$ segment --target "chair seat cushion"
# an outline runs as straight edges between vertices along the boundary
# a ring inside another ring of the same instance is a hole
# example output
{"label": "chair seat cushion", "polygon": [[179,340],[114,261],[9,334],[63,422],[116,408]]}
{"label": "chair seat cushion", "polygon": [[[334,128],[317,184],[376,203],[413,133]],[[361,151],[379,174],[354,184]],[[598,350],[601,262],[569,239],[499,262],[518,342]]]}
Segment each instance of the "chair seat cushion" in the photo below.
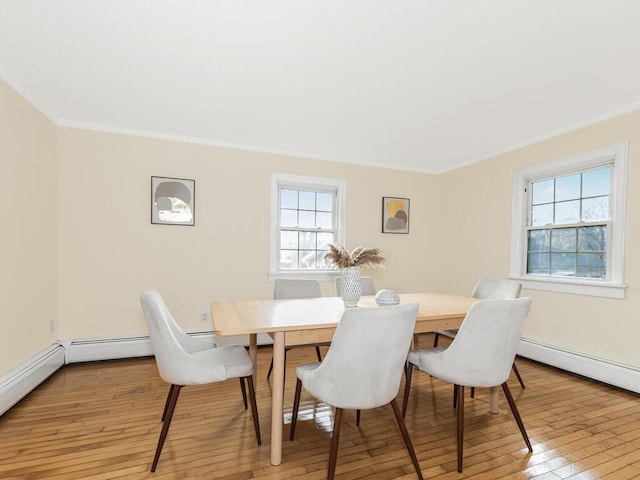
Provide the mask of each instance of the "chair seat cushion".
{"label": "chair seat cushion", "polygon": [[191,384],[202,384],[226,380],[230,378],[234,378],[245,377],[253,374],[254,368],[253,364],[245,348],[239,345],[235,345],[208,349],[190,354],[191,360],[187,368],[180,369],[181,382],[178,383],[184,385]]}
{"label": "chair seat cushion", "polygon": [[448,330],[438,330],[437,332],[439,335],[446,336],[454,339],[458,331],[457,329],[450,329]]}

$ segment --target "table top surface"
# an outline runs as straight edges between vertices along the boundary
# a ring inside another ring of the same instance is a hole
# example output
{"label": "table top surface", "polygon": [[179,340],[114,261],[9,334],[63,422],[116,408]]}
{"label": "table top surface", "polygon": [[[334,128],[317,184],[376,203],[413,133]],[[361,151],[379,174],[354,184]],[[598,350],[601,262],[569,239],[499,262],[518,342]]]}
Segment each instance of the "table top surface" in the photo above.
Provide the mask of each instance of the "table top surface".
{"label": "table top surface", "polygon": [[[341,297],[319,297],[319,298],[284,300],[258,300],[214,302],[210,305],[216,335],[235,335],[300,330],[309,330],[336,327],[345,309]],[[419,303],[418,322],[422,321],[464,318],[470,307],[477,299],[471,297],[441,293],[408,293],[399,295],[401,304],[415,302]],[[362,296],[356,308],[384,308],[376,305],[374,296]]]}

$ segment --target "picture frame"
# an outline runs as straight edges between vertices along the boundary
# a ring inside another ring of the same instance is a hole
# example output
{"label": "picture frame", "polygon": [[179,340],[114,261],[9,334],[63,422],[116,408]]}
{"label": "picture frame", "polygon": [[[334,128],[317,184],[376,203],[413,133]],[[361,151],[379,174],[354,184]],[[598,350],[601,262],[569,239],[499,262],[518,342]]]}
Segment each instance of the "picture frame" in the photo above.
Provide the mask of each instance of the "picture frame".
{"label": "picture frame", "polygon": [[392,197],[382,197],[382,233],[399,234],[409,234],[409,229],[410,203],[410,198]]}
{"label": "picture frame", "polygon": [[151,176],[151,224],[195,226],[195,180],[171,177]]}

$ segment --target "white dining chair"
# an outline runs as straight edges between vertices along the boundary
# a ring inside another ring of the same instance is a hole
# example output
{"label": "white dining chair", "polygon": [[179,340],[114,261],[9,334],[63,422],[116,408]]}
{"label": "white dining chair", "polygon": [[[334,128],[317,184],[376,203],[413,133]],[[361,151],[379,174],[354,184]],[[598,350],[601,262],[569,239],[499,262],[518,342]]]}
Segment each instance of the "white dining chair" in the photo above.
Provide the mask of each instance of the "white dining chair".
{"label": "white dining chair", "polygon": [[[274,300],[291,299],[317,298],[321,297],[321,290],[319,282],[315,280],[295,279],[276,279],[274,282]],[[327,343],[314,344],[318,361],[322,360],[320,347],[328,345]],[[268,370],[267,379],[270,378],[273,368],[273,356]],[[287,351],[298,346],[289,346],[285,348],[285,364]],[[305,347],[310,345],[301,345]]]}
{"label": "white dining chair", "polygon": [[531,299],[527,297],[509,300],[480,300],[471,306],[451,345],[409,352],[408,358],[402,415],[406,415],[412,376],[412,372],[414,367],[432,376],[454,384],[457,392],[457,438],[458,472],[462,472],[464,408],[464,387],[492,387],[501,386],[523,438],[530,452],[532,448],[516,405],[507,383],[520,337],[521,326],[530,309]]}
{"label": "white dining chair", "polygon": [[189,336],[187,341],[175,327],[175,321],[158,290],[149,290],[142,293],[140,298],[146,322],[149,330],[152,347],[159,373],[162,379],[171,385],[168,398],[162,416],[163,424],[150,472],[155,472],[171,422],[180,391],[185,385],[198,385],[224,381],[230,378],[239,378],[242,382],[246,381],[249,388],[249,394],[257,443],[261,444],[259,422],[253,378],[254,366],[245,348],[241,346],[233,346],[212,348],[201,343],[192,342]]}
{"label": "white dining chair", "polygon": [[396,399],[415,325],[418,309],[417,303],[386,307],[362,308],[347,309],[339,322],[329,349],[322,362],[299,366],[296,370],[297,380],[292,416],[290,439],[294,440],[302,387],[316,399],[335,408],[335,415],[327,478],[333,480],[335,472],[343,409],[371,409],[390,404],[419,479],[423,478],[415,452]]}
{"label": "white dining chair", "polygon": [[[362,295],[374,295],[378,292],[375,287],[374,282],[372,277],[364,276],[365,277],[360,277],[362,293]],[[339,276],[335,278],[335,286],[336,296],[340,297],[342,292],[342,278]]]}
{"label": "white dining chair", "polygon": [[[501,300],[519,298],[522,286],[520,282],[505,279],[480,278],[476,284],[471,294],[472,298],[483,299],[492,299]],[[457,332],[456,328],[447,330],[441,330],[436,332],[434,338],[433,347],[438,347],[439,336],[443,335],[453,339]],[[512,369],[522,389],[524,389],[525,385],[514,360]],[[472,388],[470,397],[474,397],[474,389]],[[454,404],[457,398],[454,393]]]}

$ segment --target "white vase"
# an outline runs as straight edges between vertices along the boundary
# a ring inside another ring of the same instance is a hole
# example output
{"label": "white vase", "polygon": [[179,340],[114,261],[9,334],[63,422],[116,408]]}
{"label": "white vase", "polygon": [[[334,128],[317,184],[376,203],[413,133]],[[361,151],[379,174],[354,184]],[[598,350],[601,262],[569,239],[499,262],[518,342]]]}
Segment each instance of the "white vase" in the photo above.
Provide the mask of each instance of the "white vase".
{"label": "white vase", "polygon": [[348,267],[343,270],[341,277],[341,296],[345,307],[349,308],[356,307],[362,293],[359,270],[355,267]]}

